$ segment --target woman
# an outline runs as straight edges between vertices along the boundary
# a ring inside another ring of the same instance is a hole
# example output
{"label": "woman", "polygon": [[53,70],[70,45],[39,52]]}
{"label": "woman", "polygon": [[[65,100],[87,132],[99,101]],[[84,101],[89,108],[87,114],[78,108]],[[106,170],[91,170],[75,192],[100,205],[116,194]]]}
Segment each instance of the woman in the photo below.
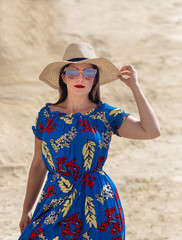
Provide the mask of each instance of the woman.
{"label": "woman", "polygon": [[[56,104],[46,104],[40,111],[37,117],[35,126],[33,126],[33,131],[35,135],[35,151],[33,161],[30,170],[22,216],[20,224],[21,235],[19,239],[52,239],[56,240],[61,239],[66,240],[71,239],[114,240],[125,239],[125,224],[123,211],[117,190],[113,182],[109,177],[102,169],[107,157],[109,145],[113,133],[123,137],[137,139],[150,139],[158,137],[160,133],[158,122],[154,113],[151,107],[145,98],[139,86],[135,69],[132,65],[123,66],[120,71],[108,60],[104,58],[97,58],[93,49],[89,44],[76,42],[69,45],[66,50],[62,61],[49,64],[40,75],[40,79],[60,91],[60,98]],[[104,103],[100,100],[99,85],[114,80],[118,78],[124,82],[133,92],[138,108],[140,120],[133,117],[122,110]],[[47,172],[47,178],[42,193],[36,208],[32,217],[32,209]]]}

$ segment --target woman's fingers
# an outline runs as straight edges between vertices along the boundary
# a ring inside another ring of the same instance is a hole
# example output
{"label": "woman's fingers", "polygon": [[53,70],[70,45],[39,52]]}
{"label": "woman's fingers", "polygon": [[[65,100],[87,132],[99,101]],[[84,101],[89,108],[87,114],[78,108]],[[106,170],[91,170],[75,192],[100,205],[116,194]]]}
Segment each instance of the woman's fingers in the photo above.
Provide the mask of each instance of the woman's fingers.
{"label": "woman's fingers", "polygon": [[125,65],[120,69],[121,73],[123,71],[131,71],[131,70],[135,71],[135,69],[133,65]]}
{"label": "woman's fingers", "polygon": [[20,229],[21,234],[24,230],[25,229],[24,224],[21,224],[19,225]]}
{"label": "woman's fingers", "polygon": [[20,225],[20,232],[22,233],[27,226],[30,222],[27,221],[25,222],[24,223]]}
{"label": "woman's fingers", "polygon": [[32,215],[30,211],[28,214],[23,214],[19,225],[20,230],[21,234],[27,226],[31,221],[31,220]]}
{"label": "woman's fingers", "polygon": [[137,77],[137,72],[134,67],[135,66],[129,65],[124,65],[120,70],[121,74],[117,77],[121,80],[125,83],[126,83],[127,86],[131,88],[133,86],[138,82]]}
{"label": "woman's fingers", "polygon": [[132,73],[128,72],[123,72],[120,74],[124,75],[128,75],[128,76]]}

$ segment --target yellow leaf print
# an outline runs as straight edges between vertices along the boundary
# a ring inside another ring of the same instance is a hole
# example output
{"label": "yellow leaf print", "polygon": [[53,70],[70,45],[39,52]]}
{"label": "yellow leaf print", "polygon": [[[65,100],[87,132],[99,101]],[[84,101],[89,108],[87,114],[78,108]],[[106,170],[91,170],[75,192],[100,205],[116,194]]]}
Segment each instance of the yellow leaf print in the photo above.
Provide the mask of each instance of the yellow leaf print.
{"label": "yellow leaf print", "polygon": [[73,201],[75,198],[77,192],[76,188],[73,192],[68,198],[65,202],[64,204],[64,208],[62,210],[63,213],[64,211],[63,216],[64,218],[65,216],[68,212],[73,203]]}
{"label": "yellow leaf print", "polygon": [[52,157],[50,153],[48,146],[47,148],[47,143],[44,141],[42,141],[42,152],[45,157],[47,160],[49,164],[52,168],[53,169],[55,169],[54,163],[53,162]]}
{"label": "yellow leaf print", "polygon": [[104,170],[98,169],[97,172],[98,172],[102,175],[104,175],[106,174],[102,171]]}
{"label": "yellow leaf print", "polygon": [[81,235],[85,238],[89,237],[88,236],[88,233],[86,231],[85,233]]}
{"label": "yellow leaf print", "polygon": [[59,118],[61,119],[67,124],[72,124],[73,122],[73,114],[72,113],[70,114]]}
{"label": "yellow leaf print", "polygon": [[39,239],[43,239],[44,237],[43,233],[39,233],[39,235],[38,233]]}
{"label": "yellow leaf print", "polygon": [[114,117],[118,115],[119,113],[123,113],[123,110],[122,110],[118,108],[113,110],[109,113],[109,115],[113,115],[114,113]]}
{"label": "yellow leaf print", "polygon": [[90,228],[91,228],[93,224],[96,229],[97,227],[97,223],[95,213],[96,213],[94,208],[95,206],[92,201],[93,201],[93,198],[92,198],[88,196],[86,196],[85,203],[85,214],[87,222],[88,223],[89,223]]}
{"label": "yellow leaf print", "polygon": [[98,201],[103,204],[101,205],[104,205],[104,202],[103,197],[97,197],[97,201]]}
{"label": "yellow leaf print", "polygon": [[59,186],[62,192],[67,193],[71,191],[73,186],[74,185],[71,185],[70,181],[61,176],[61,181],[57,181],[59,182]]}
{"label": "yellow leaf print", "polygon": [[39,115],[39,114],[38,112],[35,122],[35,128],[37,128],[37,122]]}
{"label": "yellow leaf print", "polygon": [[94,146],[96,146],[96,144],[92,141],[87,140],[87,142],[84,146],[82,150],[82,153],[85,161],[84,164],[85,170],[89,170],[91,167],[92,162],[94,155],[95,150]]}
{"label": "yellow leaf print", "polygon": [[59,236],[57,236],[52,240],[59,240]]}
{"label": "yellow leaf print", "polygon": [[99,112],[90,116],[92,119],[98,119],[102,121],[107,124],[108,122],[105,116],[105,113],[103,112]]}

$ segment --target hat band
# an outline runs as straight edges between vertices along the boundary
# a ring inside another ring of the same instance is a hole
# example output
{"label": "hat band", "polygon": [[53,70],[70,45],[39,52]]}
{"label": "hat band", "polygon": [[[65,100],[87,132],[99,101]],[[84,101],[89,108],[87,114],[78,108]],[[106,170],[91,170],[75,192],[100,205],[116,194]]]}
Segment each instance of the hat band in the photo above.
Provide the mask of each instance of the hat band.
{"label": "hat band", "polygon": [[89,58],[73,58],[66,61],[70,61],[73,62],[80,61],[88,59]]}

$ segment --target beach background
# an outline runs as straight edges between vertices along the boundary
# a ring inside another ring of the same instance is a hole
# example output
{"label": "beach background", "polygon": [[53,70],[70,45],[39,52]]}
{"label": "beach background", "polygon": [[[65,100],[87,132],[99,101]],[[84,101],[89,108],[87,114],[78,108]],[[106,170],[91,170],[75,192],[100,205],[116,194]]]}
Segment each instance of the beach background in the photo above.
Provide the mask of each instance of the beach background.
{"label": "beach background", "polygon": [[[126,0],[99,0],[51,0],[0,0],[0,240],[14,240],[19,238],[19,227],[29,168],[33,157],[34,141],[34,136],[31,129],[38,111],[47,102],[55,102],[58,97],[57,91],[38,80],[39,74],[48,63],[60,60],[67,45],[75,41],[84,41],[90,43],[95,49],[98,56],[108,58],[119,68],[126,64],[133,64],[138,72],[140,84],[147,98],[155,111],[161,126],[161,136],[157,139],[144,141],[124,139],[114,136],[112,142],[109,155],[104,169],[116,184],[125,213],[126,223],[126,240],[182,240],[182,234],[182,131],[182,9],[182,0]],[[119,80],[101,87],[102,101],[121,108],[135,116],[138,117],[137,109],[131,91]]]}

